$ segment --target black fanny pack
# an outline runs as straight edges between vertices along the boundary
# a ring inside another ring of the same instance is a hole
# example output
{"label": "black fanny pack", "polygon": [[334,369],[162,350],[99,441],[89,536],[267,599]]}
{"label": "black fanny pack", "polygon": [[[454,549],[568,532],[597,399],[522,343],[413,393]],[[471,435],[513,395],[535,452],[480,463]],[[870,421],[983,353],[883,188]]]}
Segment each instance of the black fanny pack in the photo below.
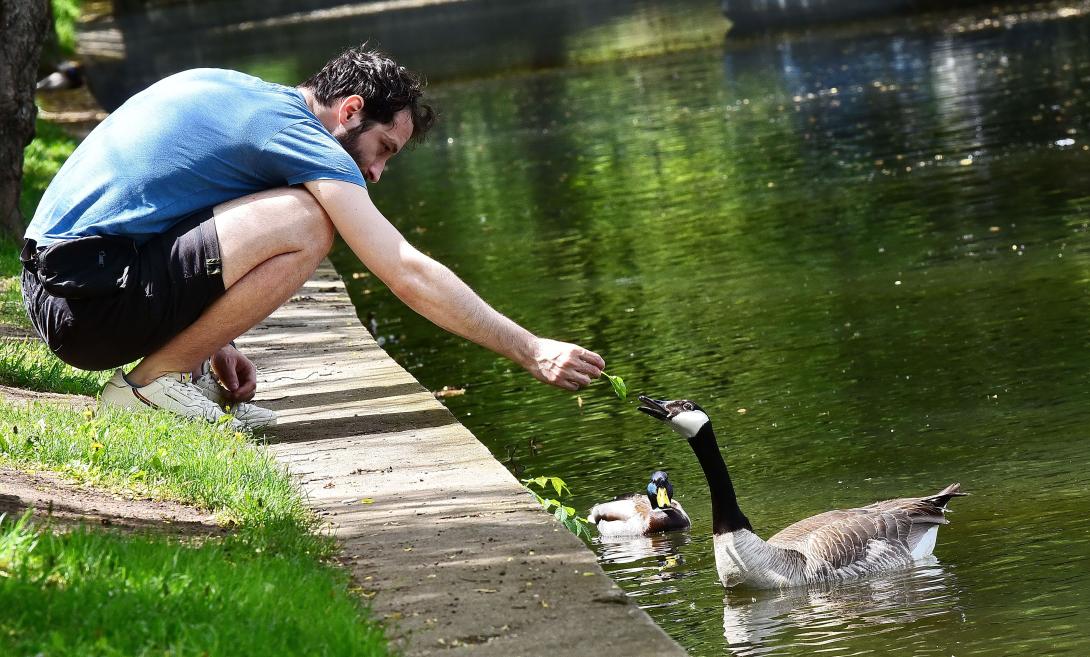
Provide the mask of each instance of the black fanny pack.
{"label": "black fanny pack", "polygon": [[84,237],[61,241],[38,250],[34,240],[26,240],[20,258],[26,268],[33,273],[46,291],[54,296],[70,299],[83,299],[112,295],[126,288],[130,283],[130,274],[137,261],[138,251],[134,241],[126,237],[104,235]]}

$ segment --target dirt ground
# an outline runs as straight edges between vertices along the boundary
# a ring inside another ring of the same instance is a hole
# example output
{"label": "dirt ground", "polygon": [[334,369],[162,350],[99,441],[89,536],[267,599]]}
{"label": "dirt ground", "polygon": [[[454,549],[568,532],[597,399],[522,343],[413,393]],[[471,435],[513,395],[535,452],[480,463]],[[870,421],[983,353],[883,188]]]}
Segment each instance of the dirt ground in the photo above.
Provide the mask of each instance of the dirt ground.
{"label": "dirt ground", "polygon": [[[81,524],[110,527],[125,531],[148,531],[185,536],[200,535],[220,535],[229,531],[217,524],[211,513],[197,508],[172,502],[127,497],[73,482],[58,473],[44,471],[28,472],[0,466],[0,514],[16,517],[31,509],[36,520],[51,523],[54,527],[67,528]],[[31,401],[43,401],[80,408],[95,405],[95,400],[88,397],[29,391],[0,385],[0,395],[6,403],[25,403]]]}

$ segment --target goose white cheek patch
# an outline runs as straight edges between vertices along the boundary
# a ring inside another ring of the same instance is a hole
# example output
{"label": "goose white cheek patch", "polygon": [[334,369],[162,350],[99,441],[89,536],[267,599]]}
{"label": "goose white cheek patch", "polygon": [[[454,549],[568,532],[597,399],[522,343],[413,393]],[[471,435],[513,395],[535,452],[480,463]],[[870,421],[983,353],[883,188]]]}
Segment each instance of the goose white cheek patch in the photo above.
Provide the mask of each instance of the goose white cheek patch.
{"label": "goose white cheek patch", "polygon": [[710,421],[707,415],[700,411],[685,411],[677,415],[671,419],[671,426],[679,433],[687,438],[694,437],[706,423]]}

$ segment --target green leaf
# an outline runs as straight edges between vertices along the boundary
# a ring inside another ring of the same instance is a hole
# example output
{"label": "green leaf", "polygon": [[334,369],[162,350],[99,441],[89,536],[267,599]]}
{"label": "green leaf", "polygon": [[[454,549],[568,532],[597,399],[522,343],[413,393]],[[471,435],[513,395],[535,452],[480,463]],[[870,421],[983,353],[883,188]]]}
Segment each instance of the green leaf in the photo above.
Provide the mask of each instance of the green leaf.
{"label": "green leaf", "polygon": [[586,525],[582,522],[576,522],[574,532],[578,536],[585,536],[589,541],[592,537]]}
{"label": "green leaf", "polygon": [[627,396],[627,387],[621,376],[613,376],[603,372],[602,374],[608,379],[616,394],[621,400],[625,400]]}
{"label": "green leaf", "polygon": [[557,477],[550,477],[552,485],[558,496],[562,496],[564,489],[567,489],[567,485],[561,478]]}

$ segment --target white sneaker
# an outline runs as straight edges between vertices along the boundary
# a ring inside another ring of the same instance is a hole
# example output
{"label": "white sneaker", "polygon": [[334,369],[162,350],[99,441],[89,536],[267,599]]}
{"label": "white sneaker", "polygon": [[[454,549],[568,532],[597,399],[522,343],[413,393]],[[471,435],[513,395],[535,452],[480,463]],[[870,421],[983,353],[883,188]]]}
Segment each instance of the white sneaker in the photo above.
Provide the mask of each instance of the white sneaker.
{"label": "white sneaker", "polygon": [[208,399],[229,413],[247,429],[252,430],[274,426],[277,421],[277,415],[274,411],[246,402],[232,403],[228,400],[225,389],[207,366],[206,362],[205,373],[193,381],[193,385]]}
{"label": "white sneaker", "polygon": [[[199,419],[214,423],[222,421],[226,414],[219,406],[207,399],[191,381],[192,375],[187,373],[171,373],[164,375],[141,387],[131,386],[124,378],[122,370],[118,369],[104,387],[100,396],[100,405],[109,405],[126,408],[137,408],[150,407],[166,410],[187,418]],[[234,430],[245,428],[236,418],[226,424]]]}

